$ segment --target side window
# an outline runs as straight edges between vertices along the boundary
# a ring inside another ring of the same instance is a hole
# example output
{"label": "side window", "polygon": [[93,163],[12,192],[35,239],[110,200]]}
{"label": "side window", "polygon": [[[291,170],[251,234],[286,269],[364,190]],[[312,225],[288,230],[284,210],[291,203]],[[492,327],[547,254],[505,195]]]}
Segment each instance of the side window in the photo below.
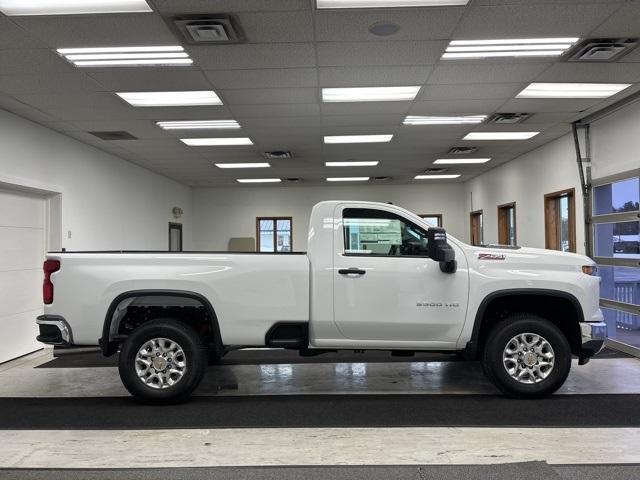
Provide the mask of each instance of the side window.
{"label": "side window", "polygon": [[386,211],[370,209],[345,209],[343,213],[345,254],[350,255],[395,256],[427,256],[427,235],[424,229],[397,215]]}

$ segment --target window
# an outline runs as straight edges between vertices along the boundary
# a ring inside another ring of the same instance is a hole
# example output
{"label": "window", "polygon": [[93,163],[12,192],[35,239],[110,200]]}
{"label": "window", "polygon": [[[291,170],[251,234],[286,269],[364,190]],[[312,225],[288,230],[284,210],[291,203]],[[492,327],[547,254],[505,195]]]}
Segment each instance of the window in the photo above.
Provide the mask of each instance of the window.
{"label": "window", "polygon": [[343,213],[345,249],[345,254],[350,255],[395,256],[427,256],[427,234],[425,230],[400,216],[393,213],[380,210],[368,209],[345,209]]}
{"label": "window", "polygon": [[516,246],[516,206],[515,202],[498,206],[498,243],[502,245],[507,245]]}
{"label": "window", "polygon": [[256,224],[258,244],[258,252],[269,252],[280,253],[292,251],[292,217],[257,217]]}
{"label": "window", "polygon": [[419,216],[432,226],[437,227],[442,227],[443,225],[443,218],[442,214],[421,214]]}
{"label": "window", "polygon": [[483,233],[483,210],[479,210],[470,213],[470,244],[476,246],[484,244]]}
{"label": "window", "polygon": [[545,211],[545,248],[567,252],[576,252],[575,200],[575,189],[568,189],[566,190],[552,193],[544,196]]}
{"label": "window", "polygon": [[182,224],[176,223],[169,223],[169,246],[168,251],[183,251],[182,240]]}
{"label": "window", "polygon": [[640,223],[638,219],[640,214],[640,178],[637,171],[632,173],[618,175],[607,179],[595,180],[592,195],[592,255],[598,263],[599,275],[601,279],[601,304],[608,327],[608,338],[640,348]]}

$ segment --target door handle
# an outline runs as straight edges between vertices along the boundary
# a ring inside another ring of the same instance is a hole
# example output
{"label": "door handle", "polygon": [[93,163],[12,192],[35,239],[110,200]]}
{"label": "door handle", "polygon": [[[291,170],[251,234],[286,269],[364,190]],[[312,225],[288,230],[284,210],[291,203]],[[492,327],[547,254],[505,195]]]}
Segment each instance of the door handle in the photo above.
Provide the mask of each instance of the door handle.
{"label": "door handle", "polygon": [[338,273],[342,275],[349,275],[353,274],[358,275],[362,275],[366,274],[366,270],[353,267],[352,268],[344,269],[340,269],[339,268]]}

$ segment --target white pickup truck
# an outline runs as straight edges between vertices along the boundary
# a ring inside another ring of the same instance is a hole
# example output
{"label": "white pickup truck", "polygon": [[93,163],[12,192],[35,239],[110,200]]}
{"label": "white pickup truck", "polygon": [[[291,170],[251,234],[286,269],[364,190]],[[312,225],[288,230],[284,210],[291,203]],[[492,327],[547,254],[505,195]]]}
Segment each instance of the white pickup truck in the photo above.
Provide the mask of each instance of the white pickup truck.
{"label": "white pickup truck", "polygon": [[308,238],[308,252],[278,254],[211,252],[68,252],[48,254],[44,266],[44,315],[38,317],[41,343],[66,347],[99,345],[106,356],[119,352],[119,372],[125,387],[136,397],[150,403],[178,402],[187,398],[200,383],[208,364],[231,350],[247,347],[298,349],[301,355],[312,355],[339,350],[385,350],[404,355],[425,351],[457,353],[470,360],[480,360],[488,378],[508,396],[535,397],[551,394],[563,384],[570,370],[572,354],[583,364],[602,349],[607,331],[599,305],[599,278],[593,261],[585,256],[531,248],[465,245],[407,210],[390,204],[348,201],[331,201],[318,203],[312,210]]}

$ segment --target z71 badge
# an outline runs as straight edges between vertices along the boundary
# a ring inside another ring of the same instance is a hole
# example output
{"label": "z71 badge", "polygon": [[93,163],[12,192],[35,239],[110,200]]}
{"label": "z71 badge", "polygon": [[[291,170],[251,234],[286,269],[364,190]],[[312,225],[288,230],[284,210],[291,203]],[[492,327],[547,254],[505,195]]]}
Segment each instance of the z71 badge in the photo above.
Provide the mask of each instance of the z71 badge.
{"label": "z71 badge", "polygon": [[478,255],[478,259],[481,260],[504,260],[506,259],[506,255],[504,254],[490,253],[479,253]]}

